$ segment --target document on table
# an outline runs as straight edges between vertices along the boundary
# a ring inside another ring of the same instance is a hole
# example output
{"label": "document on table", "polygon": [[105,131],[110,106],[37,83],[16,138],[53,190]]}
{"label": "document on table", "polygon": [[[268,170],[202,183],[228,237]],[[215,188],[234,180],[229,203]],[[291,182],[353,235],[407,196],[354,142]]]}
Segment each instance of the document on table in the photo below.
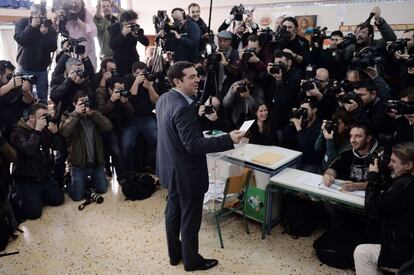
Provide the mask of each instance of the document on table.
{"label": "document on table", "polygon": [[243,132],[247,132],[254,122],[254,120],[248,120],[244,122],[240,128],[239,131]]}
{"label": "document on table", "polygon": [[275,164],[284,158],[284,155],[272,152],[264,152],[252,158],[252,162],[253,161],[266,165],[271,165]]}
{"label": "document on table", "polygon": [[342,190],[342,185],[344,182],[339,180],[335,180],[335,181],[332,185],[328,186],[327,186],[322,182],[318,187],[325,190],[335,192],[341,192],[346,193],[360,197],[365,198],[365,191],[361,191],[361,190],[349,192],[349,191]]}

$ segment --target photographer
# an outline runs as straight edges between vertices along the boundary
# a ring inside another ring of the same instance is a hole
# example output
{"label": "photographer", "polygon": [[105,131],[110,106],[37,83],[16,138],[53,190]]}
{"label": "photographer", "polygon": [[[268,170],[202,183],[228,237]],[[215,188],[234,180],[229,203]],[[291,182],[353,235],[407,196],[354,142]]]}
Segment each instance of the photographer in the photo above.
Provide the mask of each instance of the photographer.
{"label": "photographer", "polygon": [[27,218],[32,219],[38,219],[42,213],[43,202],[51,206],[57,206],[62,204],[64,200],[64,195],[62,190],[58,184],[52,177],[52,167],[54,157],[52,151],[59,147],[60,139],[57,126],[51,119],[46,105],[38,103],[31,106],[28,115],[28,120],[20,119],[17,126],[13,131],[11,137],[11,143],[17,152],[17,159],[13,166],[13,175],[16,191],[22,202],[22,211]]}
{"label": "photographer", "polygon": [[351,43],[350,45],[344,48],[341,44],[345,43],[345,39],[337,46],[338,48],[336,56],[336,60],[339,62],[345,61],[349,63],[354,56],[354,52],[358,52],[362,49],[367,47],[376,48],[384,48],[387,41],[392,41],[396,40],[396,36],[391,28],[381,16],[380,18],[381,12],[380,7],[376,7],[371,11],[374,15],[375,24],[380,32],[382,39],[378,40],[374,40],[374,28],[369,22],[365,22],[358,25],[355,31],[356,41]]}
{"label": "photographer", "polygon": [[86,93],[81,90],[77,90],[72,99],[72,103],[75,109],[73,112],[66,112],[62,118],[60,126],[60,133],[68,139],[69,151],[69,156],[68,161],[71,165],[71,182],[68,187],[68,191],[71,198],[75,201],[79,201],[83,199],[86,191],[89,176],[91,180],[92,188],[98,193],[106,193],[108,184],[105,175],[104,169],[102,133],[112,131],[112,125],[110,121],[99,112],[91,109],[89,105],[89,99]]}
{"label": "photographer", "polygon": [[322,161],[322,168],[324,172],[334,159],[341,153],[346,150],[350,149],[349,137],[350,127],[353,122],[351,116],[345,110],[339,110],[332,115],[331,121],[324,120],[321,129],[321,131],[315,143],[314,147],[315,151],[320,152],[324,152],[324,157]]}
{"label": "photographer", "polygon": [[284,27],[287,33],[287,38],[284,42],[284,47],[283,51],[291,54],[294,64],[299,64],[300,67],[303,68],[308,64],[309,56],[309,43],[306,39],[301,37],[297,34],[298,30],[298,24],[296,19],[292,17],[285,17],[282,22],[282,27]]}
{"label": "photographer", "polygon": [[198,25],[191,19],[186,17],[185,11],[180,8],[174,8],[171,13],[171,15],[174,21],[175,30],[170,30],[170,34],[168,35],[162,30],[157,34],[161,37],[165,37],[166,41],[165,50],[173,52],[173,62],[182,61],[187,61],[191,62],[196,63],[199,57],[200,31]]}
{"label": "photographer", "polygon": [[207,32],[209,32],[209,28],[208,27],[204,21],[200,16],[200,8],[199,4],[195,3],[191,3],[188,7],[188,18],[192,19],[198,26],[200,30],[200,45],[199,47],[200,51],[204,50],[206,45],[209,41],[210,35],[214,35],[210,29],[210,34]]}
{"label": "photographer", "polygon": [[93,82],[93,89],[95,90],[99,88],[101,88],[105,89],[106,87],[106,82],[109,78],[114,77],[119,77],[119,73],[117,71],[117,66],[114,59],[110,58],[105,58],[101,61],[100,66],[100,68],[99,72],[94,75]]}
{"label": "photographer", "polygon": [[121,140],[122,150],[128,172],[135,172],[134,165],[134,156],[132,153],[136,145],[136,140],[139,135],[143,135],[148,146],[146,147],[150,155],[145,159],[147,167],[153,166],[155,159],[155,153],[157,141],[157,125],[155,116],[152,112],[159,97],[158,93],[155,91],[152,80],[146,79],[146,74],[148,71],[145,63],[137,62],[132,66],[133,74],[125,77],[125,88],[131,92],[131,96],[129,98],[129,103],[133,106],[135,114],[127,126],[122,129]]}
{"label": "photographer", "polygon": [[105,58],[112,57],[113,53],[109,45],[110,41],[110,37],[108,29],[114,23],[118,22],[118,18],[113,15],[112,9],[115,8],[121,14],[123,10],[115,1],[111,0],[98,0],[96,8],[96,12],[94,18],[94,22],[97,28],[97,35],[101,51],[100,56],[101,59]]}
{"label": "photographer", "polygon": [[[394,144],[405,142],[410,142],[414,141],[414,86],[412,86],[401,92],[401,98],[400,102],[405,103],[403,108],[402,108],[396,112],[392,110],[386,114],[394,118],[394,123],[396,131],[393,136],[394,138],[393,140]],[[388,104],[387,102],[387,109],[389,109]]]}
{"label": "photographer", "polygon": [[124,159],[120,147],[119,137],[125,127],[128,127],[133,120],[134,116],[134,109],[132,105],[129,101],[130,94],[129,90],[125,90],[124,82],[122,78],[114,76],[106,80],[106,88],[102,87],[99,87],[96,92],[96,98],[98,111],[99,111],[110,120],[113,126],[113,130],[103,133],[104,151],[108,153],[112,156],[113,161],[116,171],[117,179],[120,184],[126,179],[126,168]]}
{"label": "photographer", "polygon": [[[266,102],[270,109],[270,113],[274,130],[282,130],[289,122],[289,113],[295,105],[299,89],[302,76],[302,71],[298,68],[293,66],[292,56],[288,53],[279,51],[275,53],[274,64],[269,64],[267,68],[268,73],[263,81],[261,79],[262,86],[265,90]],[[279,139],[281,138],[281,134],[279,133]]]}
{"label": "photographer", "polygon": [[15,24],[15,31],[14,38],[18,45],[17,61],[19,65],[19,71],[24,74],[29,75],[34,75],[36,79],[32,84],[36,84],[37,97],[41,103],[47,104],[48,96],[48,75],[47,68],[51,63],[51,55],[57,48],[57,34],[55,30],[52,26],[51,20],[46,18],[46,7],[42,7],[42,5],[34,4],[31,8],[31,17],[18,20]]}
{"label": "photographer", "polygon": [[234,127],[232,128],[238,128],[242,125],[245,120],[254,119],[255,115],[254,108],[259,101],[262,101],[264,96],[263,91],[259,85],[255,81],[255,77],[256,77],[254,72],[247,72],[241,80],[236,82],[232,84],[223,100],[223,107],[232,110],[231,121]]}
{"label": "photographer", "polygon": [[138,17],[137,13],[131,10],[128,10],[121,13],[120,18],[120,22],[111,25],[108,29],[110,36],[110,46],[113,51],[113,57],[116,62],[118,71],[121,77],[123,77],[129,73],[131,67],[135,62],[139,61],[139,56],[136,48],[138,42],[145,46],[149,46],[149,39],[144,35],[144,31],[136,22]]}
{"label": "photographer", "polygon": [[[230,15],[222,24],[217,31],[220,32],[228,29],[233,21],[233,25],[232,48],[238,51],[247,46],[248,41],[248,37],[253,34],[256,34],[258,29],[258,25],[253,22],[252,16],[252,12],[247,13],[247,17],[245,21],[243,21],[243,15],[245,11],[243,6],[234,6],[231,11]],[[247,23],[250,27],[252,31],[249,33]],[[236,16],[241,18],[236,18],[239,20],[235,20]]]}
{"label": "photographer", "polygon": [[261,46],[261,42],[257,35],[253,34],[248,37],[248,42],[246,48],[239,51],[239,61],[240,59],[239,68],[242,75],[246,71],[253,71],[258,74],[266,71],[266,66],[263,60],[267,60],[269,58],[262,55]]}
{"label": "photographer", "polygon": [[0,60],[0,129],[6,137],[8,139],[11,129],[23,115],[23,111],[29,107],[34,101],[31,91],[31,85],[29,81],[22,79],[26,76],[19,76],[14,74],[15,68],[10,61]]}
{"label": "photographer", "polygon": [[323,154],[314,150],[314,145],[321,129],[322,121],[317,116],[318,107],[316,102],[312,100],[305,100],[300,103],[300,108],[298,109],[294,108],[292,112],[292,116],[290,120],[291,124],[286,127],[283,132],[283,136],[281,142],[282,146],[288,148],[300,151],[303,153],[301,160],[301,170],[302,170],[314,173],[320,173],[320,166]]}
{"label": "photographer", "polygon": [[61,13],[57,18],[56,16],[58,29],[64,37],[71,37],[77,39],[82,37],[86,38],[85,46],[85,50],[86,56],[90,59],[93,66],[95,69],[97,67],[97,63],[94,38],[97,36],[97,29],[95,23],[94,23],[92,14],[86,9],[85,4],[83,0],[63,0],[62,3],[62,10],[58,11]]}
{"label": "photographer", "polygon": [[84,62],[88,62],[90,65],[90,60],[88,59],[85,61],[74,58],[69,58],[66,62],[66,69],[64,74],[56,75],[53,77],[50,85],[51,87],[51,93],[50,97],[54,104],[55,112],[56,110],[55,116],[59,118],[65,111],[70,111],[74,109],[71,102],[73,96],[77,90],[82,90],[88,94],[92,100],[94,93],[92,89],[92,84],[88,77],[88,73],[85,71],[86,65],[85,67]]}
{"label": "photographer", "polygon": [[318,117],[322,119],[329,119],[336,110],[338,106],[336,98],[332,93],[329,93],[329,73],[327,69],[323,68],[318,68],[316,72],[314,79],[308,80],[302,80],[301,87],[301,92],[299,96],[299,100],[302,100],[304,98],[310,98],[318,101]]}
{"label": "photographer", "polygon": [[351,127],[350,134],[350,143],[353,149],[346,150],[339,154],[339,156],[330,164],[328,169],[324,172],[323,181],[326,186],[329,186],[334,183],[335,179],[340,179],[345,181],[343,185],[341,186],[344,191],[366,190],[367,182],[368,167],[373,156],[378,156],[382,151],[372,134],[371,130],[368,125],[362,124],[355,124]]}
{"label": "photographer", "polygon": [[357,246],[354,252],[355,270],[357,275],[383,274],[378,269],[383,268],[398,269],[405,263],[412,259],[413,252],[414,218],[414,202],[412,198],[414,194],[414,145],[411,141],[410,143],[402,143],[393,147],[392,151],[391,160],[388,165],[393,171],[393,179],[389,182],[382,183],[380,175],[380,170],[378,166],[378,160],[369,166],[368,183],[365,194],[365,210],[368,215],[378,218],[380,221],[380,238],[378,244],[361,244]]}

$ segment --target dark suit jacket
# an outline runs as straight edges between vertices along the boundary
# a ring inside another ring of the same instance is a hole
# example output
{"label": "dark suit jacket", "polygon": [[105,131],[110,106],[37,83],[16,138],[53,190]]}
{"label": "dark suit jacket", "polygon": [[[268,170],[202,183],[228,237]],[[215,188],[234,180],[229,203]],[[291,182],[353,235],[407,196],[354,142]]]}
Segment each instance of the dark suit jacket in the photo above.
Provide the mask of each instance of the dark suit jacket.
{"label": "dark suit jacket", "polygon": [[167,188],[172,184],[173,180],[176,180],[177,191],[180,195],[190,197],[201,197],[208,189],[208,173],[205,153],[222,151],[234,148],[233,143],[229,135],[210,138],[204,138],[198,121],[197,115],[195,111],[181,94],[173,89],[161,96],[156,105],[158,132],[157,157],[156,173],[160,180],[161,185]]}

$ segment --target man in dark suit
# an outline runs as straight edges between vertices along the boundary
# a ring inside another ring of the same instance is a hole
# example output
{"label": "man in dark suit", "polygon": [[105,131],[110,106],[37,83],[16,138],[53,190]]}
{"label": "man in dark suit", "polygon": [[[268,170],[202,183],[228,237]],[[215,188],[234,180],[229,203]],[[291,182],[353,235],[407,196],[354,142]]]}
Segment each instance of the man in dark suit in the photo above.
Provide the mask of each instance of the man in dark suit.
{"label": "man in dark suit", "polygon": [[[204,259],[198,252],[198,234],[201,223],[204,193],[208,190],[208,175],[206,157],[206,153],[228,150],[233,148],[233,143],[238,143],[244,134],[236,130],[227,135],[210,138],[204,138],[197,118],[196,108],[192,106],[191,96],[197,92],[199,80],[194,66],[191,62],[182,61],[174,64],[168,72],[169,81],[173,87],[168,93],[164,93],[157,102],[156,107],[158,130],[157,159],[157,174],[162,185],[168,189],[168,199],[166,211],[166,227],[168,248],[171,265],[175,266],[182,260],[186,271],[205,270],[217,265],[219,261],[212,259]],[[181,230],[181,242],[179,238]]]}

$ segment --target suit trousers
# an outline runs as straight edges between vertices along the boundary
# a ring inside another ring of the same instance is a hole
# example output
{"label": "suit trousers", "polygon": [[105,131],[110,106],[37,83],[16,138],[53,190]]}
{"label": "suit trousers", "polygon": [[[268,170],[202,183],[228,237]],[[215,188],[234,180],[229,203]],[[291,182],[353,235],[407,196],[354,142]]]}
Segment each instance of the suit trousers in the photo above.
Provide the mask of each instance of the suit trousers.
{"label": "suit trousers", "polygon": [[[176,181],[174,180],[169,188],[167,205],[166,210],[166,229],[168,250],[169,256],[172,261],[179,261],[181,258],[185,267],[191,267],[199,265],[203,259],[201,255],[198,252],[199,245],[198,240],[198,234],[200,229],[202,217],[203,196],[197,197],[185,197],[178,194],[176,186]],[[180,232],[181,234],[181,241],[180,238]]]}

